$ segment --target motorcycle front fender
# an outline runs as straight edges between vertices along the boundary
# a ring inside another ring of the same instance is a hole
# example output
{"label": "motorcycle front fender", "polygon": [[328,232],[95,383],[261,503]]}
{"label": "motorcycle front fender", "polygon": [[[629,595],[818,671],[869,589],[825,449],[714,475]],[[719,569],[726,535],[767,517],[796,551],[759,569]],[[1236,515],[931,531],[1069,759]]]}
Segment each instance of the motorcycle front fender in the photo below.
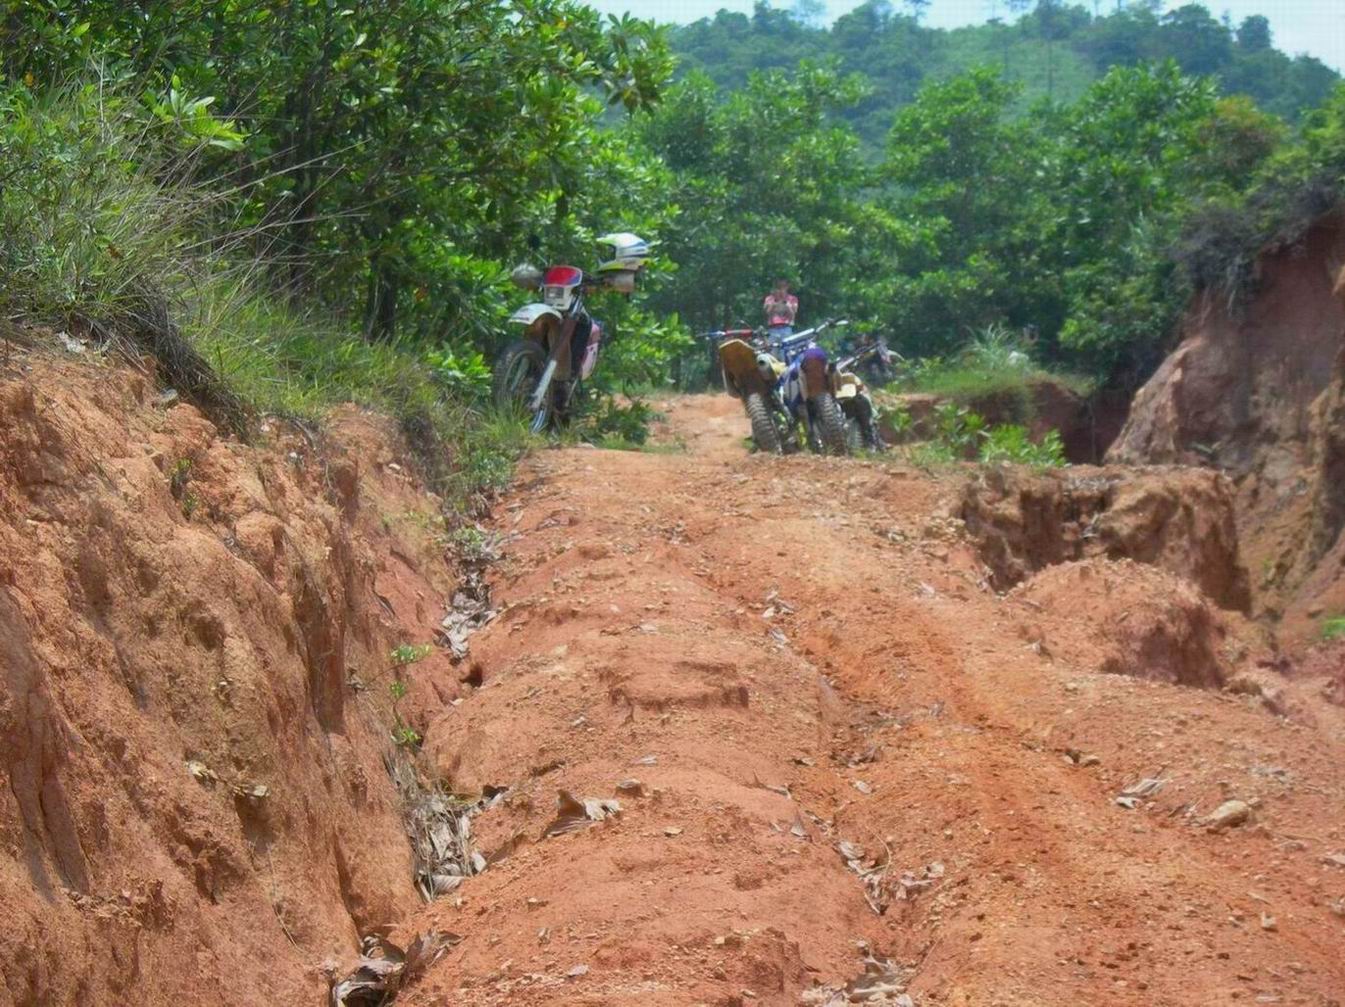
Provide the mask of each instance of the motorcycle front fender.
{"label": "motorcycle front fender", "polygon": [[564,317],[558,309],[542,303],[532,303],[519,308],[509,317],[508,322],[530,326],[539,319],[548,316],[553,317],[559,321]]}

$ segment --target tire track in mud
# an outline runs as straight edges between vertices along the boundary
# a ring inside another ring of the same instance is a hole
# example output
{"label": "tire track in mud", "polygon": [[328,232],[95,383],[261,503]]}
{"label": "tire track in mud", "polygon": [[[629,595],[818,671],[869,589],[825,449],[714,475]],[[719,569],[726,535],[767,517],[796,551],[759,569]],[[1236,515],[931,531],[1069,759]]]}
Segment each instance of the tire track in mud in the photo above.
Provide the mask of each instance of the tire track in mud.
{"label": "tire track in mud", "polygon": [[[1129,814],[1111,800],[1123,782],[1218,748],[1230,732],[1261,756],[1304,765],[1322,743],[1341,754],[1341,737],[1305,737],[1209,694],[1058,666],[1028,644],[1050,618],[989,594],[976,555],[939,516],[952,483],[870,463],[747,457],[735,402],[707,397],[676,402],[671,426],[694,450],[681,456],[574,450],[541,453],[526,464],[524,489],[498,516],[500,531],[516,536],[494,584],[504,614],[474,639],[471,663],[481,686],[430,726],[425,753],[460,792],[508,786],[507,796],[473,822],[477,841],[492,867],[422,913],[406,932],[433,926],[464,938],[401,1002],[409,1004],[795,1004],[814,987],[839,987],[862,970],[861,946],[894,960],[915,1004],[1199,1004],[1249,1002],[1330,1004],[1345,975],[1323,938],[1332,932],[1324,885],[1295,887],[1304,867],[1266,835],[1210,836],[1167,816]],[[563,835],[543,838],[560,793],[621,801],[621,815]],[[870,910],[862,883],[834,848],[843,839],[883,865],[884,916]],[[1295,924],[1272,931],[1227,923],[1250,885]],[[1085,770],[1061,755],[1068,747],[1100,753],[1102,765]],[[1318,790],[1340,796],[1341,772],[1323,772]],[[1189,725],[1178,734],[1154,727],[1155,717]]]}

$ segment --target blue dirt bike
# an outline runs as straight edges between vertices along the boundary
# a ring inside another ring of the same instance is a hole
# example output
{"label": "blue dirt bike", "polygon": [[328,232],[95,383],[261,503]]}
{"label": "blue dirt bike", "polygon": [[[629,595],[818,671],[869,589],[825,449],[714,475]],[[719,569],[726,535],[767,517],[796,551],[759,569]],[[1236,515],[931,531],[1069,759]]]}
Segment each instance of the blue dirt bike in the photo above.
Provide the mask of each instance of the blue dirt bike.
{"label": "blue dirt bike", "polygon": [[842,328],[849,323],[843,320],[828,322],[774,342],[769,349],[760,351],[756,359],[758,371],[772,386],[773,403],[786,428],[785,443],[799,443],[799,432],[810,449],[818,453],[845,455],[850,454],[846,428],[846,418],[835,396],[827,352],[815,340],[830,328]]}

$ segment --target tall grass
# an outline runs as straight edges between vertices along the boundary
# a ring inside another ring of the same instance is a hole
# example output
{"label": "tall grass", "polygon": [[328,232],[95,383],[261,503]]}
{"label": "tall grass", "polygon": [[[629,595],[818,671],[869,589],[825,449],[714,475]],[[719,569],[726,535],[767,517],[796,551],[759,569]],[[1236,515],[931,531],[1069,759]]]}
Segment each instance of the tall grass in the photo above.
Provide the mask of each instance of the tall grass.
{"label": "tall grass", "polygon": [[356,402],[397,416],[435,485],[462,507],[505,482],[525,439],[517,425],[485,415],[477,403],[439,382],[422,349],[411,343],[368,343],[341,321],[273,293],[266,287],[267,265],[249,255],[256,234],[233,226],[237,188],[208,174],[206,148],[145,112],[139,103],[91,84],[35,94],[20,86],[0,90],[0,309],[5,317],[88,331],[146,345],[145,332],[154,329],[151,347],[158,357],[187,355],[249,410],[317,421],[335,403]]}
{"label": "tall grass", "polygon": [[1027,397],[1031,384],[1044,381],[1054,382],[1084,397],[1092,392],[1094,383],[1083,376],[1047,369],[1034,361],[1032,341],[1024,334],[1001,325],[992,324],[976,334],[966,348],[953,358],[927,358],[908,368],[901,381],[902,390],[938,395],[962,404],[1011,396]]}

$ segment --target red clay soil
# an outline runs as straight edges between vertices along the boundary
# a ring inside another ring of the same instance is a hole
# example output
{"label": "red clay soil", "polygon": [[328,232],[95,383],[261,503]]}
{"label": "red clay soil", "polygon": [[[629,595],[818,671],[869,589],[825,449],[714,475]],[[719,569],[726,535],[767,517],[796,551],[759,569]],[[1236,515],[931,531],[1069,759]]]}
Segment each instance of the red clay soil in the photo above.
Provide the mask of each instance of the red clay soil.
{"label": "red clay soil", "polygon": [[[416,487],[387,422],[349,409],[336,416],[320,441],[279,420],[263,424],[254,447],[224,438],[192,407],[167,401],[140,373],[106,364],[60,362],[38,354],[0,361],[0,899],[6,908],[0,943],[0,1005],[318,1004],[327,996],[323,961],[348,957],[363,930],[398,921],[417,906],[400,802],[382,762],[391,748],[387,680],[391,647],[432,641],[450,576],[431,534],[441,503]],[[436,653],[418,666],[415,689],[402,703],[405,716],[452,699],[457,683],[446,658]]]}
{"label": "red clay soil", "polygon": [[1243,561],[1250,574],[1253,613],[1275,623],[1282,644],[1296,657],[1319,638],[1325,618],[1345,613],[1345,387],[1345,215],[1338,213],[1322,218],[1293,246],[1268,249],[1259,257],[1246,304],[1229,305],[1227,295],[1210,291],[1194,297],[1182,329],[1182,341],[1135,397],[1127,424],[1108,453],[1108,461],[1129,465],[1177,462],[1220,467],[1236,486],[1238,534]]}
{"label": "red clay soil", "polygon": [[[463,791],[507,786],[507,796],[473,823],[490,868],[417,916],[398,936],[435,928],[463,938],[398,1004],[791,1004],[822,1001],[862,971],[862,948],[892,961],[917,1005],[1337,1004],[1345,994],[1345,868],[1323,858],[1345,852],[1345,714],[1302,683],[1286,683],[1254,664],[1256,635],[1235,613],[1215,613],[1189,582],[1124,561],[1088,560],[1088,577],[1041,573],[1047,581],[1000,596],[955,517],[965,475],[931,476],[888,463],[746,455],[746,425],[733,401],[713,396],[673,401],[665,438],[686,453],[545,450],[527,462],[497,528],[513,538],[495,584],[504,615],[472,641],[482,686],[430,725],[426,755]],[[1236,686],[1223,692],[1134,677],[1155,652],[1117,646],[1156,633],[1171,610],[1183,656],[1211,666],[1168,676]],[[561,790],[580,798],[617,798],[621,812],[580,830],[544,839]],[[1214,832],[1203,821],[1230,798],[1249,805],[1248,821]],[[844,840],[878,868],[867,900],[865,886],[835,848]],[[1131,609],[1146,629],[1130,639],[1122,628]]]}
{"label": "red clay soil", "polygon": [[[389,647],[428,641],[450,583],[430,517],[436,504],[409,479],[390,430],[372,418],[347,411],[320,443],[275,422],[256,447],[225,440],[189,406],[157,404],[154,389],[132,373],[28,359],[0,381],[0,738],[1,894],[10,913],[0,940],[0,1004],[324,1004],[329,959],[350,963],[361,935],[388,926],[399,943],[433,928],[462,937],[398,1005],[716,1005],[836,1003],[869,954],[894,963],[881,1005],[1046,1005],[1339,1004],[1345,996],[1345,714],[1313,680],[1285,681],[1262,665],[1257,633],[1178,575],[1108,556],[1038,571],[1002,596],[959,516],[974,468],[932,475],[889,462],[749,456],[741,407],[725,396],[676,399],[655,451],[541,450],[523,464],[515,493],[495,511],[506,556],[491,572],[499,618],[472,638],[469,660],[452,669],[439,654],[412,666],[402,712],[425,736],[420,769],[466,793],[508,788],[471,826],[488,868],[430,906],[417,906],[396,796],[381,762],[393,756],[386,686]],[[547,839],[559,792],[620,801],[619,814]],[[1247,820],[1215,832],[1205,820],[1229,798],[1246,802]]]}

